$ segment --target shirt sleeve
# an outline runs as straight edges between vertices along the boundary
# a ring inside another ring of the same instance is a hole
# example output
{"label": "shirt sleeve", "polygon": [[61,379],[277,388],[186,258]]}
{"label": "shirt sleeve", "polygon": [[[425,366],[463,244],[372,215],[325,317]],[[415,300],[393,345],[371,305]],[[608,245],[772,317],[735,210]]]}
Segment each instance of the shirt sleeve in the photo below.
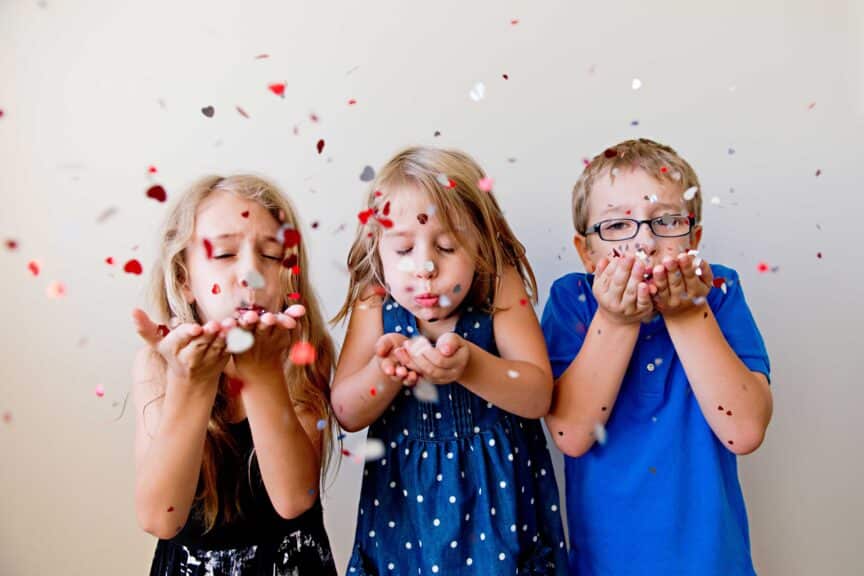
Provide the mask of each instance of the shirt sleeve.
{"label": "shirt sleeve", "polygon": [[[764,374],[770,380],[770,364],[766,348],[763,339],[745,299],[738,274],[734,270],[723,267],[718,267],[714,270],[715,282],[718,277],[723,279],[725,284],[725,293],[712,308],[718,323],[729,345],[742,361],[750,370]],[[722,284],[720,289],[715,290],[722,294]]]}
{"label": "shirt sleeve", "polygon": [[541,324],[548,351],[554,379],[558,379],[567,369],[580,350],[593,314],[591,310],[593,295],[585,275],[579,274],[561,278],[552,285],[549,298],[544,308]]}

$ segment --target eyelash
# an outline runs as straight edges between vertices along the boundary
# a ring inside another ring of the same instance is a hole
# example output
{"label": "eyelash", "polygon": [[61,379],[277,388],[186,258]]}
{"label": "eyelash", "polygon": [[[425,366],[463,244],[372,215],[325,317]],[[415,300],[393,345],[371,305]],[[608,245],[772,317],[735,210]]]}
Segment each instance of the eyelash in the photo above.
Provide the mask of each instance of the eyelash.
{"label": "eyelash", "polygon": [[[263,258],[278,262],[282,261],[282,257],[270,256],[262,254]],[[222,254],[214,257],[214,259],[225,259],[230,258],[236,256],[233,254]]]}
{"label": "eyelash", "polygon": [[[451,254],[455,252],[456,248],[445,248],[438,245],[438,249],[442,252],[446,254]],[[412,250],[410,248],[403,250],[397,250],[395,251],[397,255],[404,256],[408,254]]]}

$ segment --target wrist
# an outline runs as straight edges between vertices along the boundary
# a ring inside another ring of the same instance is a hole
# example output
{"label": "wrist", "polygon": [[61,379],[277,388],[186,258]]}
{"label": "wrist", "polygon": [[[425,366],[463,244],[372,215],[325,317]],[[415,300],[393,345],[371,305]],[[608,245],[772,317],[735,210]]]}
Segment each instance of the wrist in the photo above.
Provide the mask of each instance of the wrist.
{"label": "wrist", "polygon": [[696,305],[690,305],[686,307],[671,311],[665,311],[661,313],[668,328],[669,325],[684,324],[696,319],[703,319],[710,315],[711,311],[706,301]]}
{"label": "wrist", "polygon": [[623,317],[608,310],[602,307],[598,307],[596,315],[606,326],[634,329],[634,327],[637,331],[641,321],[641,317],[635,317],[631,318]]}

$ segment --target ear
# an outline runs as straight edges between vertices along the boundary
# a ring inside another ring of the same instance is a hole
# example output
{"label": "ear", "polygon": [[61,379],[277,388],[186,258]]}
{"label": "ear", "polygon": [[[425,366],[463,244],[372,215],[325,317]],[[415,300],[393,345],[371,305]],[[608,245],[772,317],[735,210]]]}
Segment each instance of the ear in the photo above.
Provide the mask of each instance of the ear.
{"label": "ear", "polygon": [[699,244],[701,241],[703,229],[701,225],[695,225],[691,234],[691,249],[698,249]]}
{"label": "ear", "polygon": [[183,296],[186,303],[191,305],[195,303],[195,298],[188,281],[183,274],[178,276],[178,280],[181,284],[181,291]]}
{"label": "ear", "polygon": [[595,269],[595,264],[591,256],[593,252],[589,245],[589,241],[587,237],[582,235],[577,232],[573,238],[573,243],[579,255],[585,269],[588,274],[593,273]]}

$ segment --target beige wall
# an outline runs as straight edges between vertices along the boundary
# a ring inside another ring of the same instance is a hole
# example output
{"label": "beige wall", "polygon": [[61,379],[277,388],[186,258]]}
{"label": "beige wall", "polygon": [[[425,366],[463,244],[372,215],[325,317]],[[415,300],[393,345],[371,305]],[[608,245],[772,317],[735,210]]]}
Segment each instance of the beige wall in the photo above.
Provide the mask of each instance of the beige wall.
{"label": "beige wall", "polygon": [[[864,104],[864,11],[854,0],[801,1],[641,2],[225,2],[0,0],[0,237],[19,240],[17,253],[0,247],[0,351],[0,413],[11,412],[11,422],[0,421],[0,574],[144,574],[154,541],[136,528],[132,503],[132,416],[116,420],[129,385],[129,364],[136,342],[128,312],[143,301],[141,281],[106,265],[103,258],[140,258],[147,268],[154,256],[155,228],[166,208],[144,197],[150,163],[171,196],[204,172],[255,171],[273,178],[295,199],[306,222],[318,220],[321,227],[305,236],[314,261],[311,272],[329,313],[336,312],[347,285],[342,266],[364,188],[358,177],[365,164],[378,165],[403,144],[422,143],[462,147],[476,156],[496,181],[496,193],[529,251],[545,298],[553,278],[580,267],[569,242],[568,192],[586,157],[627,136],[650,136],[673,144],[698,168],[709,203],[705,207],[705,256],[740,269],[747,296],[771,351],[776,410],[767,441],[757,453],[741,460],[755,561],[762,575],[860,574],[863,465],[860,422],[864,399],[860,367],[862,191],[860,165]],[[351,549],[360,469],[348,460],[328,493],[326,518],[341,569]],[[51,280],[65,281],[69,294],[62,300],[47,300],[44,289]],[[486,86],[486,100],[474,103],[467,94],[481,80]],[[284,101],[266,91],[268,82],[287,82]],[[30,258],[43,262],[38,279],[26,272]],[[99,225],[96,216],[113,205],[117,214]],[[780,269],[760,276],[760,260]],[[210,120],[198,111],[209,104],[217,110]],[[319,137],[328,142],[323,155],[314,150]],[[107,394],[99,400],[92,391],[101,383]]]}

